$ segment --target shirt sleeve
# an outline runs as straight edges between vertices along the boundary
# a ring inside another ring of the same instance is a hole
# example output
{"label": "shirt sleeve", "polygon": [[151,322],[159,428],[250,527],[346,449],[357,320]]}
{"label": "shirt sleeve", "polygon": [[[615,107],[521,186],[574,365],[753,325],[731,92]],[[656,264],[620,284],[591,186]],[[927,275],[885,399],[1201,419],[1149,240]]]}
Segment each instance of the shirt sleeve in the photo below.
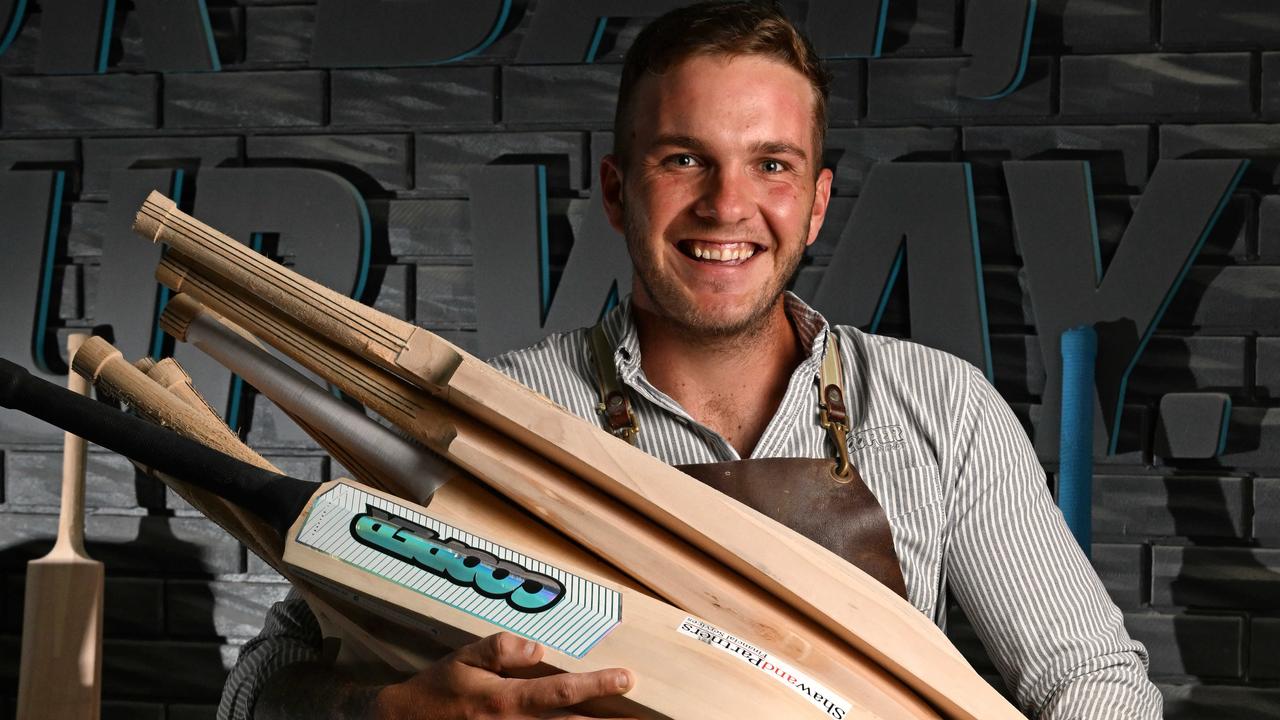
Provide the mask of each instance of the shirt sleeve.
{"label": "shirt sleeve", "polygon": [[291,664],[321,660],[323,640],[316,616],[295,589],[291,589],[285,599],[274,604],[268,612],[261,633],[244,645],[226,681],[216,716],[218,720],[251,720],[257,697],[273,673]]}
{"label": "shirt sleeve", "polygon": [[1146,648],[1128,636],[1120,613],[1070,533],[1046,486],[1045,476],[1032,447],[1012,411],[985,378],[974,371],[957,422],[958,471],[948,519],[953,531],[945,553],[951,589],[1024,714],[1045,720],[1091,718],[1159,719],[1162,715],[1162,696],[1147,676]]}

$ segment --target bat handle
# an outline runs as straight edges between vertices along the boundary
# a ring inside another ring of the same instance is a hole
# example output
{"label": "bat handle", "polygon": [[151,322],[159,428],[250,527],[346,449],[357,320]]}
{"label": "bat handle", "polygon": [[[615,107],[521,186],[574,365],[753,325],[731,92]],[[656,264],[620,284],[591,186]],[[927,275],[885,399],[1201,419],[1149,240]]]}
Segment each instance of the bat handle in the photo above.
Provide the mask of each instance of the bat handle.
{"label": "bat handle", "polygon": [[260,469],[161,427],[33,376],[22,367],[0,357],[0,405],[26,413],[136,461],[154,470],[183,480],[217,495],[259,516],[284,535],[294,520],[305,507],[317,484]]}
{"label": "bat handle", "polygon": [[[66,433],[64,437],[61,501],[58,542],[66,542],[77,553],[84,554],[84,510],[86,455],[86,444],[83,438],[73,433]],[[79,395],[88,396],[90,390],[88,381],[73,371],[69,371],[67,388]],[[67,345],[69,365],[89,334],[75,333],[68,336]]]}

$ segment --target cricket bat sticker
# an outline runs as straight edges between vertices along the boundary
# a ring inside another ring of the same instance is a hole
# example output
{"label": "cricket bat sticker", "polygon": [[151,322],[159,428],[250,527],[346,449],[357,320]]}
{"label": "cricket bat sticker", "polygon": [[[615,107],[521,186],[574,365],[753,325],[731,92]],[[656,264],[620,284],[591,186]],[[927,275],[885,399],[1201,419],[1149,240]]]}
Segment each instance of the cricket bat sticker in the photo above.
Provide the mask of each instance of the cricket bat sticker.
{"label": "cricket bat sticker", "polygon": [[299,532],[297,542],[344,561],[353,566],[579,659],[621,621],[621,598],[618,592],[444,523],[422,513],[341,482],[315,500]]}
{"label": "cricket bat sticker", "polygon": [[850,714],[851,703],[835,694],[783,660],[752,644],[742,640],[702,620],[689,616],[684,619],[678,627],[677,631],[720,649],[755,667],[805,697],[811,704],[820,709],[832,720],[841,720]]}

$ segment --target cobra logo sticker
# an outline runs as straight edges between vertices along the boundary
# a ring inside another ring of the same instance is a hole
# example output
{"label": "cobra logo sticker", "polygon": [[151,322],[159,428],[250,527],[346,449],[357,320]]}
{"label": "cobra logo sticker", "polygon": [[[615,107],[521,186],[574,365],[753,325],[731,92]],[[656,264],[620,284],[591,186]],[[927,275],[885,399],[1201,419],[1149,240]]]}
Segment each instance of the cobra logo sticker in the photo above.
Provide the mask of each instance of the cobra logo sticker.
{"label": "cobra logo sticker", "polygon": [[441,539],[436,531],[367,504],[366,511],[353,517],[350,524],[350,535],[359,543],[445,579],[455,585],[472,589],[485,597],[504,600],[512,608],[523,613],[542,613],[554,607],[565,595],[565,587],[554,578],[525,568],[516,563],[499,559],[493,555],[453,538]]}

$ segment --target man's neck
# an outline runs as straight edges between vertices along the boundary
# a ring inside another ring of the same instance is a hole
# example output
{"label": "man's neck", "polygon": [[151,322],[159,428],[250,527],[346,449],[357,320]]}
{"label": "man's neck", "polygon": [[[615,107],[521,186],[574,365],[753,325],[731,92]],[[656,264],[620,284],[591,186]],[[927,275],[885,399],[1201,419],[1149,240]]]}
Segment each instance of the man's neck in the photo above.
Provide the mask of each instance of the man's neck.
{"label": "man's neck", "polygon": [[640,346],[642,367],[649,382],[679,403],[697,421],[715,430],[729,441],[743,458],[749,456],[779,406],[792,373],[805,356],[781,299],[750,331],[728,336],[705,337],[692,332],[641,306],[632,305]]}

